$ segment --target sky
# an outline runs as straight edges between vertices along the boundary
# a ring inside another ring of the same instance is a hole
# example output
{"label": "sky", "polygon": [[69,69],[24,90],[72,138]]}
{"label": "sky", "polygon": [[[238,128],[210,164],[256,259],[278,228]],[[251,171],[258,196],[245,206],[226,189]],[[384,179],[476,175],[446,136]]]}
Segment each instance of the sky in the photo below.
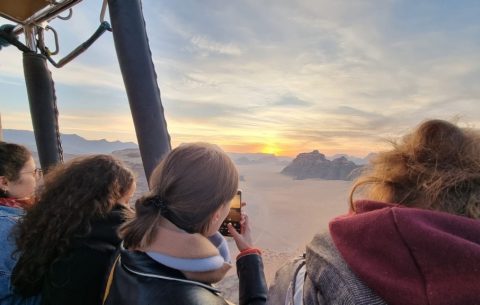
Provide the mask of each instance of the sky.
{"label": "sky", "polygon": [[[291,156],[316,149],[328,155],[343,153],[359,156],[387,148],[386,141],[397,138],[425,119],[439,118],[458,121],[462,126],[480,127],[480,43],[480,2],[475,0],[427,1],[368,0],[350,1],[312,0],[244,0],[240,1],[208,0],[156,1],[143,0],[145,20],[169,132],[174,146],[184,142],[202,141],[216,143],[229,152],[260,152]],[[107,32],[85,53],[61,69],[50,66],[55,82],[61,133],[77,133],[88,139],[137,141],[111,34]],[[21,54],[14,46],[0,50],[0,109],[3,128],[32,130],[24,81]],[[56,19],[49,24],[60,33],[60,58],[88,38],[98,26],[101,1],[85,0],[74,8],[72,20],[64,21]],[[0,17],[0,24],[10,23]]]}

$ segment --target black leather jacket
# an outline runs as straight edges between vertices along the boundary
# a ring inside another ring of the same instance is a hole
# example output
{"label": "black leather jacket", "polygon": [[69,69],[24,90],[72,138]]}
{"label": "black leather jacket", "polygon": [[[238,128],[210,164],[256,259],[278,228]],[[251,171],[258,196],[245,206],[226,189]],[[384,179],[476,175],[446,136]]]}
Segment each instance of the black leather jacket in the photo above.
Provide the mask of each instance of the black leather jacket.
{"label": "black leather jacket", "polygon": [[104,217],[91,220],[92,229],[88,236],[84,237],[77,237],[72,241],[69,252],[64,255],[51,265],[43,280],[42,293],[42,305],[101,305],[106,276],[110,270],[112,263],[115,258],[116,250],[121,242],[116,231],[121,224],[125,221],[124,216],[126,208],[121,205],[116,205],[113,210]]}
{"label": "black leather jacket", "polygon": [[[168,304],[181,305],[224,305],[228,304],[217,289],[210,285],[186,279],[182,272],[163,265],[155,261],[142,252],[135,251],[121,250],[121,257],[115,268],[113,280],[105,305],[164,305]],[[239,293],[240,305],[262,305],[266,303],[267,289],[261,256],[254,254],[241,257],[237,262],[237,271],[239,278]]]}

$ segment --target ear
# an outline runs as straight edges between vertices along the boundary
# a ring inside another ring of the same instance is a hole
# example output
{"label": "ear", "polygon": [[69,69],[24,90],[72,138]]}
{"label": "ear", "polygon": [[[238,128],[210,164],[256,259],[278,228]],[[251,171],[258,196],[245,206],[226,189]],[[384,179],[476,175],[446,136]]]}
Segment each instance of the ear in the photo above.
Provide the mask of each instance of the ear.
{"label": "ear", "polygon": [[8,179],[4,176],[0,176],[0,187],[3,189],[7,188],[9,183]]}
{"label": "ear", "polygon": [[216,210],[212,216],[212,223],[215,223],[219,221],[221,212],[220,213],[220,208]]}

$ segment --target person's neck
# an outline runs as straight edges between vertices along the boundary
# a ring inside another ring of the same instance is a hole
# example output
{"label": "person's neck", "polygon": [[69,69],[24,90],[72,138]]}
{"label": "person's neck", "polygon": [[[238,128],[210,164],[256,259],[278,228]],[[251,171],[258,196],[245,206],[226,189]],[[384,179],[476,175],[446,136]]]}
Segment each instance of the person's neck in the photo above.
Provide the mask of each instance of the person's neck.
{"label": "person's neck", "polygon": [[189,234],[191,234],[187,232],[177,227],[177,226],[167,219],[163,217],[162,218],[160,221],[159,227],[162,228],[172,231],[182,233]]}

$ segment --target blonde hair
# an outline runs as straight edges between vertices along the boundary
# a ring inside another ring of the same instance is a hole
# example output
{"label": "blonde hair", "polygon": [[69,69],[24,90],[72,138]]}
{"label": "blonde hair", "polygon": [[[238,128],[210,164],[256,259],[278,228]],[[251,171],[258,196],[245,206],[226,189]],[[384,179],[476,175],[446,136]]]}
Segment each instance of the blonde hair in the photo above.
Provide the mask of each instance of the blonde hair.
{"label": "blonde hair", "polygon": [[398,142],[392,142],[393,146],[392,150],[380,153],[372,160],[370,165],[366,170],[355,182],[350,195],[350,204],[354,211],[353,195],[360,187],[368,199],[402,204],[402,205],[441,211],[477,219],[480,218],[480,133],[475,129],[461,128],[449,122],[440,120],[429,120],[421,124],[411,133],[405,136]]}
{"label": "blonde hair", "polygon": [[149,246],[155,237],[157,227],[163,216],[180,228],[191,233],[204,233],[208,228],[211,216],[221,205],[226,204],[234,197],[238,188],[238,172],[230,158],[217,146],[205,143],[182,144],[170,152],[153,171],[150,183],[151,192],[138,200],[135,205],[136,209],[136,216],[120,228],[120,233],[126,247],[137,248],[143,248]]}

